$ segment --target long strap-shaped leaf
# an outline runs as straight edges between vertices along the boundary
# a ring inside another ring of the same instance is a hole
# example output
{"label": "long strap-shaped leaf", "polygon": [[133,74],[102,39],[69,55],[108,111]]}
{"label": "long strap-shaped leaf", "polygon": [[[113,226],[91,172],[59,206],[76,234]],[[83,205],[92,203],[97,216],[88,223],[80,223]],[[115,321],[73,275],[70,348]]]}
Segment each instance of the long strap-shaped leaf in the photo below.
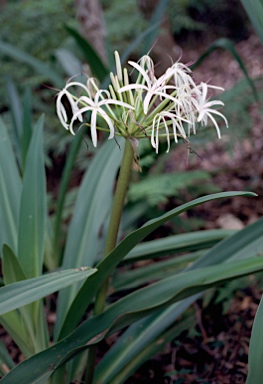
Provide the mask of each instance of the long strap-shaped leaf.
{"label": "long strap-shaped leaf", "polygon": [[0,316],[10,311],[33,302],[42,298],[58,290],[90,276],[96,272],[96,269],[92,269],[84,267],[79,269],[67,270],[53,273],[39,277],[25,280],[0,288]]}
{"label": "long strap-shaped leaf", "polygon": [[17,233],[20,201],[22,184],[11,143],[9,137],[8,133],[2,119],[0,119],[0,221],[1,225],[0,238],[0,253],[2,249],[3,243],[8,243],[16,252],[17,248]]}
{"label": "long strap-shaped leaf", "polygon": [[144,259],[159,257],[163,255],[174,254],[176,253],[194,250],[196,251],[200,249],[207,249],[226,237],[234,234],[237,230],[229,230],[217,229],[215,230],[208,230],[196,231],[192,233],[188,233],[176,235],[154,240],[145,242],[139,244],[124,258],[123,262],[135,262]]}
{"label": "long strap-shaped leaf", "polygon": [[255,196],[255,194],[244,192],[223,192],[199,198],[174,209],[156,219],[151,220],[144,225],[127,236],[110,254],[97,265],[98,271],[95,278],[92,276],[90,282],[85,283],[80,290],[70,308],[64,323],[64,325],[60,334],[60,338],[64,337],[74,329],[81,319],[87,307],[101,285],[112,273],[121,260],[141,241],[148,235],[163,224],[181,213],[198,205],[215,199],[231,197],[240,195]]}
{"label": "long strap-shaped leaf", "polygon": [[111,305],[101,314],[93,317],[82,324],[71,334],[66,338],[55,344],[53,346],[21,363],[9,373],[1,380],[3,384],[13,384],[18,378],[20,384],[32,384],[43,383],[43,379],[48,379],[54,370],[79,353],[82,352],[90,346],[99,342],[104,338],[130,324],[156,311],[194,294],[232,279],[263,270],[263,256],[245,260],[208,267],[192,271],[188,271],[179,275],[165,279],[157,283],[137,291],[131,294]]}
{"label": "long strap-shaped leaf", "polygon": [[248,375],[247,379],[246,384],[262,384],[263,372],[263,366],[262,362],[263,354],[263,299],[262,297],[255,317],[255,318],[252,330],[252,333],[250,341],[248,364]]}
{"label": "long strap-shaped leaf", "polygon": [[[137,356],[144,353],[147,348],[149,356],[150,350],[146,347],[157,339],[162,339],[163,333],[176,323],[185,311],[197,298],[198,294],[176,303],[169,307],[135,323],[128,328],[104,357],[96,368],[94,382],[99,383],[103,382],[105,384],[113,382],[121,377],[123,378],[124,373],[127,375],[131,374],[135,366],[134,359],[137,360]],[[262,252],[263,246],[262,227],[263,229],[263,219],[261,219],[214,246],[201,258],[191,264],[186,270],[191,270],[210,265],[220,264],[224,262],[244,259],[244,257],[248,259]],[[178,255],[175,259],[177,261]]]}
{"label": "long strap-shaped leaf", "polygon": [[46,185],[43,146],[43,129],[44,117],[42,116],[35,126],[27,157],[21,198],[18,237],[18,250],[17,255],[25,273],[28,278],[40,276],[43,266],[44,251],[46,231],[47,208],[46,203]]}
{"label": "long strap-shaped leaf", "polygon": [[263,0],[241,0],[241,1],[257,33],[262,42],[263,42],[263,20],[262,16],[263,12]]}

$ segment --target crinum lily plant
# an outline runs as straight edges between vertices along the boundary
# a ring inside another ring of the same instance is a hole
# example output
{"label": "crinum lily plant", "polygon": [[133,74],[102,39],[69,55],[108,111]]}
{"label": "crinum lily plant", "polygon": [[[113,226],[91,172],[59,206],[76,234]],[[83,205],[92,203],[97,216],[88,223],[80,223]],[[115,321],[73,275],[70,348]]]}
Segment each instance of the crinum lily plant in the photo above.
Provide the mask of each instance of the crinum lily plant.
{"label": "crinum lily plant", "polygon": [[[174,63],[163,75],[157,78],[153,61],[148,55],[143,56],[138,62],[128,61],[132,69],[131,77],[135,77],[135,81],[131,83],[127,69],[121,66],[119,54],[115,51],[116,74],[111,73],[108,89],[99,89],[95,78],[89,78],[86,85],[74,81],[67,83],[64,89],[59,92],[56,103],[57,114],[63,126],[75,136],[77,122],[77,131],[85,124],[90,130],[93,145],[97,147],[97,131],[108,131],[110,140],[119,136],[125,137],[126,141],[120,172],[116,188],[104,253],[105,258],[116,246],[118,232],[132,165],[136,170],[141,168],[136,163],[136,150],[140,139],[148,138],[157,154],[159,149],[159,140],[166,139],[167,143],[167,153],[170,149],[171,138],[177,143],[179,138],[187,142],[190,135],[196,133],[198,125],[207,126],[210,121],[215,127],[220,139],[220,129],[214,116],[220,116],[228,127],[227,118],[215,108],[224,106],[222,101],[217,100],[209,101],[207,96],[209,88],[223,90],[223,88],[204,83],[196,84],[191,75],[191,71],[189,67],[179,62]],[[94,315],[103,313],[108,285],[108,279],[98,291],[94,309]],[[96,356],[96,347],[91,347],[87,367],[86,382],[91,384],[93,375]],[[64,103],[66,98],[71,108],[71,114],[69,119]],[[85,115],[89,111],[89,119],[85,122]],[[101,125],[104,120],[105,125]]]}

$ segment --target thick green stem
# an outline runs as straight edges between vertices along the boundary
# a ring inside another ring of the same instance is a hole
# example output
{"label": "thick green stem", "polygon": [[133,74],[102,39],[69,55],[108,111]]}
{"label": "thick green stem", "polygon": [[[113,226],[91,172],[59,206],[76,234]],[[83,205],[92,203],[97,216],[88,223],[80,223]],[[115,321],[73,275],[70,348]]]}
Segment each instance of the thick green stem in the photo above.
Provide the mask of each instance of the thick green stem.
{"label": "thick green stem", "polygon": [[[134,152],[133,148],[129,140],[127,138],[123,156],[115,193],[114,198],[109,225],[104,253],[105,258],[116,246],[120,223],[123,211],[127,189],[129,184]],[[101,313],[104,309],[109,282],[108,278],[103,284],[98,292],[95,302],[94,311],[94,315]],[[96,359],[96,345],[90,347],[89,352],[86,374],[85,381],[88,384],[92,383]]]}

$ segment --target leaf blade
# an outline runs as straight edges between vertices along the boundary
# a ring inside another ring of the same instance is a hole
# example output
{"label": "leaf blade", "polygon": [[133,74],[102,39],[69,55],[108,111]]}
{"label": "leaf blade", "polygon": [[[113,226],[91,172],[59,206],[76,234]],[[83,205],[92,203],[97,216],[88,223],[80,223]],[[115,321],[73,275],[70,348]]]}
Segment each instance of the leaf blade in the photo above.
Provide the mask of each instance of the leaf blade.
{"label": "leaf blade", "polygon": [[22,186],[21,180],[10,140],[5,126],[1,118],[0,121],[0,219],[1,223],[6,223],[1,227],[0,236],[0,247],[1,251],[4,243],[7,243],[10,247],[16,251],[17,247],[17,237],[19,214],[20,199]]}
{"label": "leaf blade", "polygon": [[263,346],[263,329],[262,325],[263,311],[263,300],[262,297],[257,310],[252,329],[252,332],[250,342],[248,360],[248,375],[247,379],[246,384],[261,384],[262,380],[263,370],[262,362]]}
{"label": "leaf blade", "polygon": [[94,274],[97,269],[80,268],[82,269],[69,270],[57,272],[35,278],[25,280],[0,288],[0,315],[7,313],[12,310],[28,304],[46,296],[62,288]]}
{"label": "leaf blade", "polygon": [[46,232],[47,209],[46,192],[46,186],[45,171],[43,149],[43,140],[42,133],[44,120],[42,116],[39,120],[35,127],[28,153],[27,158],[21,198],[19,223],[18,238],[18,258],[27,277],[35,277],[41,275],[43,266],[44,250],[44,244]]}
{"label": "leaf blade", "polygon": [[104,280],[109,277],[115,268],[124,257],[141,241],[148,235],[164,223],[183,212],[198,205],[208,201],[225,197],[231,197],[239,195],[255,196],[255,194],[249,194],[246,192],[224,192],[202,197],[201,197],[172,210],[156,219],[151,220],[138,229],[133,232],[129,235],[121,242],[117,246],[110,254],[97,265],[98,272],[94,280],[91,276],[92,282],[92,288],[88,287],[85,283],[78,293],[68,312],[67,316],[60,335],[63,335],[63,337],[73,330],[80,320],[87,306],[90,302]]}
{"label": "leaf blade", "polygon": [[263,257],[255,257],[252,259],[218,265],[188,272],[175,277],[166,279],[153,285],[139,290],[129,295],[108,307],[102,314],[93,317],[81,325],[72,333],[66,338],[44,351],[21,363],[2,379],[3,384],[11,384],[15,377],[20,377],[20,384],[35,384],[40,383],[43,378],[48,378],[57,367],[64,363],[77,354],[85,350],[91,345],[95,344],[111,334],[133,322],[186,297],[228,280],[259,271],[263,269]]}
{"label": "leaf blade", "polygon": [[[190,305],[200,297],[200,294],[196,294],[152,315],[148,318],[139,321],[139,325],[136,323],[132,325],[122,335],[120,341],[118,340],[106,355],[105,355],[96,369],[95,378],[106,384],[112,377],[119,377],[118,372],[122,371],[122,367],[133,366],[132,362],[144,349],[146,345],[153,342],[156,338],[160,338],[162,334],[172,326]],[[230,260],[242,260],[245,254],[247,259],[260,253],[263,248],[263,240],[262,236],[263,218],[229,237],[221,241],[212,248],[202,257],[186,268],[187,270],[191,270],[205,266],[218,264]],[[261,241],[260,245],[258,240]]]}

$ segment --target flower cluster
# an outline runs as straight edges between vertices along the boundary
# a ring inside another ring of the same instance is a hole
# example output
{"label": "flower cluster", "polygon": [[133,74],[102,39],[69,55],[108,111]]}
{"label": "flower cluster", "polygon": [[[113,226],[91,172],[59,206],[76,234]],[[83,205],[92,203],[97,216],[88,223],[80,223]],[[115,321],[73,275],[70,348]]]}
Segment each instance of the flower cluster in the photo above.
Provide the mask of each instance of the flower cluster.
{"label": "flower cluster", "polygon": [[[184,64],[176,62],[159,78],[155,77],[154,63],[148,55],[142,57],[138,63],[129,60],[130,65],[137,74],[136,82],[130,83],[128,72],[126,68],[122,68],[119,56],[115,51],[116,69],[116,74],[110,73],[111,83],[107,90],[99,89],[94,78],[89,78],[86,85],[76,82],[70,82],[58,94],[56,105],[57,113],[62,125],[74,135],[74,125],[77,120],[81,123],[87,125],[90,129],[93,145],[97,146],[97,130],[109,131],[109,139],[114,138],[117,134],[129,139],[139,139],[143,137],[148,137],[153,147],[158,152],[160,138],[165,137],[167,142],[167,152],[169,151],[171,137],[177,142],[179,137],[185,140],[192,133],[196,134],[197,125],[206,126],[211,122],[215,127],[220,139],[220,129],[214,116],[220,116],[228,127],[226,117],[215,108],[224,106],[222,101],[216,100],[208,101],[208,88],[223,90],[223,88],[204,83],[196,84],[191,76],[191,70]],[[71,108],[71,117],[69,120],[64,103],[66,97]],[[75,92],[70,92],[69,88],[78,88],[81,92],[81,96],[76,96]],[[83,123],[86,112],[91,112],[87,122]]]}

